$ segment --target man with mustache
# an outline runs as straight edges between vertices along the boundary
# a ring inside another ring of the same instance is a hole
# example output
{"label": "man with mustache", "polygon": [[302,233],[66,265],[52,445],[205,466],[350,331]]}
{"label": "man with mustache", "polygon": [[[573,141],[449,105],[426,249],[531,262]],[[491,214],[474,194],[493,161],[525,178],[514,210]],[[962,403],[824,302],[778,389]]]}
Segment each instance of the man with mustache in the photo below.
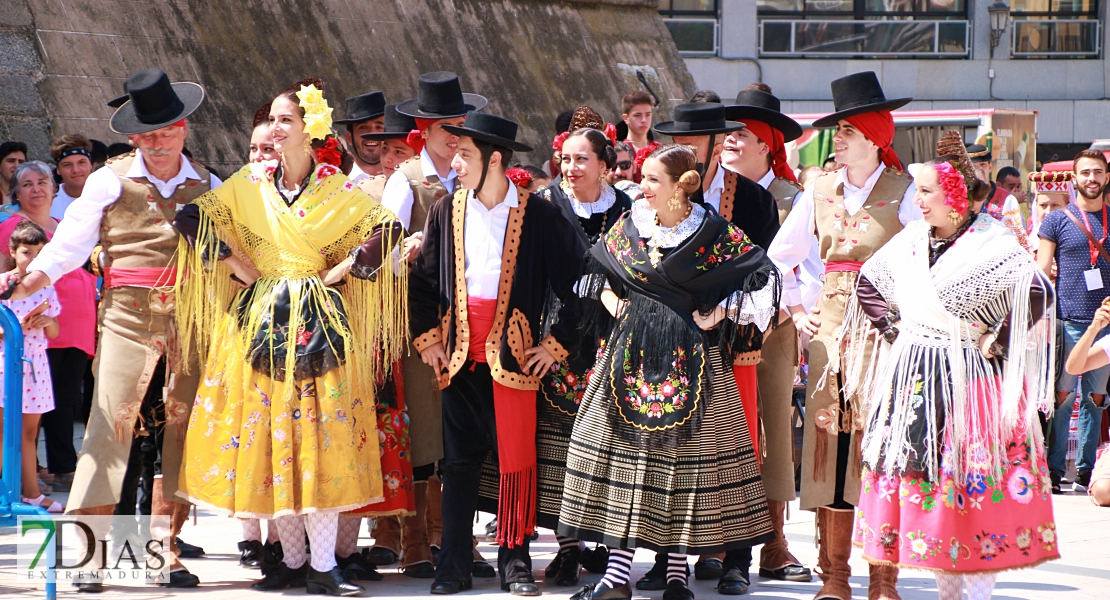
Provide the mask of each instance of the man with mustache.
{"label": "man with mustache", "polygon": [[335,125],[346,125],[346,143],[354,162],[349,178],[356,185],[366,178],[385,174],[381,164],[380,144],[378,140],[364,138],[362,134],[383,132],[386,101],[383,92],[377,91],[346,99],[346,118],[332,121]]}

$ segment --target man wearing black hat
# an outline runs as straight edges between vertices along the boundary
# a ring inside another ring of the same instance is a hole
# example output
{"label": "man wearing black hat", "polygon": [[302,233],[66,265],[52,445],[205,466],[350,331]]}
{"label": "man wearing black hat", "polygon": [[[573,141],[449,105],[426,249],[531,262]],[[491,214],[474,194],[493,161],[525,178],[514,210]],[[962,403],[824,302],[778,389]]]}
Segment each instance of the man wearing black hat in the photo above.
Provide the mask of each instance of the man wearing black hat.
{"label": "man wearing black hat", "polygon": [[[95,371],[96,401],[87,428],[69,500],[70,514],[110,515],[119,500],[134,429],[143,401],[165,410],[165,427],[154,427],[161,446],[161,473],[154,482],[153,514],[170,516],[172,561],[168,587],[195,587],[199,580],[180,564],[175,541],[190,507],[175,497],[181,462],[181,445],[198,383],[199,370],[195,356],[179,356],[174,328],[174,291],[178,235],[171,224],[179,209],[221,183],[199,164],[182,155],[187,133],[185,120],[204,100],[204,90],[196,83],[172,83],[162,70],[150,67],[134,75],[124,84],[128,95],[109,121],[114,132],[129,136],[135,151],[112,160],[87,178],[81,196],[71,204],[55,235],[28,268],[28,275],[14,288],[12,298],[25,297],[85,264],[97,243],[104,247],[99,259],[105,282]],[[99,591],[99,582],[78,584],[85,591]],[[5,277],[0,290],[12,281]]]}
{"label": "man wearing black hat", "polygon": [[414,118],[396,112],[396,104],[389,104],[384,107],[383,126],[379,131],[361,133],[359,137],[364,141],[372,141],[376,146],[379,157],[382,174],[365,177],[358,182],[360,188],[376,200],[381,202],[387,180],[403,163],[414,157],[423,146],[422,142],[410,142],[410,138],[420,139],[418,135],[412,135],[417,126]]}
{"label": "man wearing black hat", "polygon": [[987,200],[983,202],[978,206],[973,206],[974,210],[987,213],[1007,226],[1017,237],[1022,246],[1029,249],[1029,245],[1023,215],[1017,198],[1006,189],[997,184],[993,175],[993,155],[991,150],[980,144],[973,144],[965,146],[976,175],[980,180],[991,182],[991,193]]}
{"label": "man wearing black hat", "polygon": [[[791,554],[783,531],[786,505],[796,497],[794,474],[793,405],[792,400],[798,353],[797,333],[790,319],[784,319],[764,340],[757,371],[763,448],[761,470],[776,540],[763,545],[760,554],[760,576],[779,580],[810,581],[813,574]],[[801,136],[802,128],[798,123],[780,111],[780,102],[764,84],[755,84],[739,92],[734,105],[726,107],[726,118],[745,122],[746,128],[727,134],[721,159],[723,168],[756,182],[771,193],[777,205],[779,224],[785,220],[802,191],[787,160],[785,144]],[[815,248],[808,259],[811,273],[823,268]],[[751,561],[750,549],[741,555],[740,570],[746,574]],[[820,279],[812,282],[820,287]],[[789,277],[796,276],[792,268]]]}
{"label": "man wearing black hat", "polygon": [[[502,589],[516,595],[539,595],[528,554],[529,538],[535,531],[536,481],[536,407],[540,378],[556,360],[565,360],[572,340],[577,338],[573,287],[579,275],[579,263],[566,258],[582,256],[586,249],[554,205],[515,186],[505,175],[514,151],[532,150],[516,141],[517,123],[471,110],[462,126],[444,126],[446,131],[458,137],[453,167],[463,188],[437,201],[428,215],[424,243],[410,276],[410,308],[415,347],[437,376],[443,397],[444,457],[442,462],[444,534],[432,594],[453,594],[471,587],[472,529],[485,457],[491,454],[500,471],[498,518],[499,567]],[[550,334],[543,337],[541,324],[549,289],[564,302]]]}
{"label": "man wearing black hat", "polygon": [[[921,212],[913,203],[916,188],[891,147],[895,125],[891,111],[911,102],[910,98],[887,100],[874,72],[862,72],[832,81],[831,87],[836,112],[814,121],[814,127],[835,127],[834,154],[842,169],[820,176],[795,204],[769,251],[783,274],[783,299],[798,330],[812,336],[805,416],[805,428],[801,482],[801,509],[816,510],[819,536],[819,574],[824,583],[816,598],[851,600],[849,559],[852,546],[854,507],[858,502],[861,486],[859,442],[865,418],[859,393],[847,398],[842,392],[842,359],[837,339],[849,298],[853,295],[860,266],[910,221],[921,218]],[[802,290],[790,273],[807,259],[816,244],[826,268],[823,289],[816,307],[802,306]],[[897,566],[871,564],[868,598],[896,599]]]}
{"label": "man wearing black hat", "polygon": [[381,132],[384,128],[385,98],[382,92],[376,91],[346,99],[346,118],[334,120],[333,124],[346,126],[346,145],[350,149],[354,164],[348,178],[356,184],[368,177],[382,175],[384,171],[381,165],[379,141],[365,138],[361,134]]}

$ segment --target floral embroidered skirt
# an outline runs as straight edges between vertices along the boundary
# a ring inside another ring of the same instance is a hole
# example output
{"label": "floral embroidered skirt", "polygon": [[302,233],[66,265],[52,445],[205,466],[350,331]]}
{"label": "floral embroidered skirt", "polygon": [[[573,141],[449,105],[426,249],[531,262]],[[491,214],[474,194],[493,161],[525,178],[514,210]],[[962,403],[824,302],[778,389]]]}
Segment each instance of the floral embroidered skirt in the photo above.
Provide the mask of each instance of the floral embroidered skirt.
{"label": "floral embroidered skirt", "polygon": [[[709,401],[701,427],[682,443],[672,448],[640,447],[629,442],[615,427],[612,385],[607,377],[591,378],[573,428],[567,456],[558,534],[621,548],[639,548],[685,554],[709,554],[766,543],[774,537],[760,472],[746,425],[742,403],[731,370],[714,346],[708,352],[712,373],[708,378]],[[612,355],[611,349],[599,360],[595,373],[607,373]]]}
{"label": "floral embroidered skirt", "polygon": [[409,515],[415,513],[415,508],[409,428],[409,420],[406,409],[401,360],[394,364],[389,376],[376,394],[377,424],[382,472],[384,476],[383,485],[384,500],[363,507],[352,512],[359,516]]}
{"label": "floral embroidered skirt", "polygon": [[920,474],[885,475],[865,469],[855,528],[855,544],[864,549],[864,557],[871,562],[892,563],[904,568],[971,573],[1031,567],[1060,557],[1053,514],[1050,477],[1043,455],[1034,465],[1029,450],[1030,436],[1019,435],[1007,445],[1007,461],[1000,478],[981,474],[968,474],[961,482],[942,472],[941,483],[930,482]]}
{"label": "floral embroidered skirt", "polygon": [[537,396],[537,525],[549,529],[557,528],[562,502],[567,454],[571,439],[571,433],[580,403],[584,395],[593,370],[594,358],[575,357],[571,360],[553,363],[550,373],[543,378],[540,392]]}
{"label": "floral embroidered skirt", "polygon": [[383,499],[382,474],[372,388],[367,391],[356,382],[354,391],[343,360],[313,360],[317,371],[287,383],[257,370],[241,349],[235,334],[234,317],[229,315],[212,343],[202,381],[197,392],[185,442],[179,494],[190,501],[239,518],[265,518],[310,512],[337,512],[358,508]]}

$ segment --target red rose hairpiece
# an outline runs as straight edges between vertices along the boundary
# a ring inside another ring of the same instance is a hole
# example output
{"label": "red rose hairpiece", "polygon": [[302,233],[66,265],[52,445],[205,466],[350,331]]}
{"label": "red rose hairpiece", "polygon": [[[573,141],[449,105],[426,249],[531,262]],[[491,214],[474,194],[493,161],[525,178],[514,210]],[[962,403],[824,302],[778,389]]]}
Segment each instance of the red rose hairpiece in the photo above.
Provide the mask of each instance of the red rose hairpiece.
{"label": "red rose hairpiece", "polygon": [[615,126],[611,123],[606,123],[603,132],[614,146],[617,142],[617,130]]}
{"label": "red rose hairpiece", "polygon": [[553,141],[552,147],[556,152],[560,152],[563,145],[570,132],[563,132],[556,136]]}
{"label": "red rose hairpiece", "polygon": [[642,169],[643,164],[647,157],[657,148],[653,145],[649,145],[642,148],[637,151],[634,160],[637,169]]}
{"label": "red rose hairpiece", "polygon": [[342,151],[339,147],[338,140],[333,136],[329,135],[325,140],[323,145],[316,150],[316,157],[318,163],[328,164],[336,166],[340,166],[342,161]]}
{"label": "red rose hairpiece", "polygon": [[527,170],[519,167],[515,167],[506,171],[506,175],[518,188],[527,188],[532,182],[531,176]]}
{"label": "red rose hairpiece", "polygon": [[962,215],[967,213],[969,202],[969,193],[964,177],[957,168],[948,162],[941,162],[933,166],[938,174],[938,181],[946,196],[945,205],[953,209]]}

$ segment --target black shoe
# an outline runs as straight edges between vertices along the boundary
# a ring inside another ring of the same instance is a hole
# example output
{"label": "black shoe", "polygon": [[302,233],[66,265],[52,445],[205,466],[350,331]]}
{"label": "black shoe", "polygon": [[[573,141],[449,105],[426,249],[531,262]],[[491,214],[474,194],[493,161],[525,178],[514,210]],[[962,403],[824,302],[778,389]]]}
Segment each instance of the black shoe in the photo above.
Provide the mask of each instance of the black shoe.
{"label": "black shoe", "polygon": [[717,593],[724,595],[742,595],[748,592],[750,584],[747,573],[738,568],[730,568],[719,580],[717,586]]}
{"label": "black shoe", "polygon": [[791,564],[774,570],[763,568],[758,569],[760,577],[785,581],[808,582],[812,580],[812,573],[810,569],[799,564]]}
{"label": "black shoe", "polygon": [[582,551],[581,560],[581,564],[584,569],[595,574],[603,575],[607,567],[609,556],[609,552],[607,547],[599,544],[595,548],[591,549],[587,548]]}
{"label": "black shoe", "polygon": [[437,595],[446,595],[453,594],[472,589],[472,580],[468,579],[461,581],[435,581],[431,586],[430,593]]}
{"label": "black shoe", "polygon": [[487,523],[485,527],[486,535],[486,541],[491,543],[496,542],[497,528],[497,519],[495,518]]}
{"label": "black shoe", "polygon": [[502,584],[502,590],[507,591],[514,596],[540,596],[541,592],[538,586],[535,582],[512,582],[514,583]]}
{"label": "black shoe", "polygon": [[1090,484],[1092,471],[1088,469],[1079,469],[1077,473],[1076,479],[1073,485],[1073,491],[1086,493]]}
{"label": "black shoe", "polygon": [[203,548],[187,543],[182,540],[179,537],[175,539],[177,547],[179,551],[179,557],[188,559],[199,558],[205,555]]}
{"label": "black shoe", "polygon": [[263,551],[260,569],[264,577],[271,573],[279,571],[283,563],[282,560],[284,555],[280,540],[271,544],[263,544]]}
{"label": "black shoe", "polygon": [[306,584],[306,577],[308,570],[308,565],[307,563],[296,569],[292,569],[283,563],[279,566],[273,569],[261,580],[251,585],[251,588],[258,591],[276,591],[283,590],[289,587],[304,587]]}
{"label": "black shoe", "polygon": [[262,565],[265,550],[261,542],[254,540],[242,541],[238,543],[238,548],[241,552],[239,563],[241,567],[252,569],[260,569]]}
{"label": "black shoe", "polygon": [[402,574],[409,577],[420,579],[431,579],[435,577],[435,566],[428,562],[422,560],[422,562],[407,566],[403,566],[401,569]]}
{"label": "black shoe", "polygon": [[554,585],[561,587],[567,587],[579,585],[581,550],[576,546],[569,549],[563,558],[554,576]]}
{"label": "black shoe", "polygon": [[157,584],[163,587],[170,588],[193,588],[198,586],[200,582],[199,578],[188,571],[184,569],[171,572],[167,581]]}
{"label": "black shoe", "polygon": [[345,558],[336,557],[337,564],[344,576],[349,581],[380,581],[384,579],[384,576],[376,570],[376,566],[368,562],[366,557],[362,553],[356,552]]}
{"label": "black shoe", "polygon": [[74,581],[73,584],[77,591],[83,593],[102,593],[104,590],[103,583],[99,581]]}
{"label": "black shoe", "polygon": [[1050,472],[1051,488],[1051,493],[1055,495],[1059,495],[1063,493],[1062,490],[1062,474],[1058,472],[1053,471]]}
{"label": "black shoe", "polygon": [[663,600],[694,600],[695,597],[692,591],[684,584],[676,580],[675,580],[668,583],[663,595]]}
{"label": "black shoe", "polygon": [[549,579],[555,577],[561,567],[563,560],[563,553],[557,553],[556,555],[545,569],[545,578]]}
{"label": "black shoe", "polygon": [[655,562],[652,568],[636,582],[635,586],[637,590],[652,591],[666,590],[667,585],[666,577],[667,563],[667,557],[665,553],[657,553]]}
{"label": "black shoe", "polygon": [[438,558],[440,551],[440,547],[432,545],[430,545],[429,548],[431,552],[433,559],[432,561],[434,565],[438,565]]}
{"label": "black shoe", "polygon": [[702,558],[697,560],[694,566],[694,575],[696,580],[708,580],[719,579],[724,575],[724,570],[722,561],[716,558]]}
{"label": "black shoe", "polygon": [[599,583],[594,586],[585,586],[572,596],[570,600],[631,600],[632,595],[631,589],[627,583],[621,585],[616,588],[611,588],[602,583]]}
{"label": "black shoe", "polygon": [[472,577],[487,578],[493,578],[497,576],[495,568],[487,562],[483,560],[477,560],[473,562],[472,573]]}
{"label": "black shoe", "polygon": [[390,565],[396,563],[399,557],[397,553],[388,548],[375,546],[370,548],[366,556],[369,563],[373,565],[384,566]]}
{"label": "black shoe", "polygon": [[365,590],[362,586],[346,581],[338,565],[325,572],[320,572],[309,567],[306,579],[306,592],[310,594],[325,594],[335,596],[354,596],[364,594]]}

